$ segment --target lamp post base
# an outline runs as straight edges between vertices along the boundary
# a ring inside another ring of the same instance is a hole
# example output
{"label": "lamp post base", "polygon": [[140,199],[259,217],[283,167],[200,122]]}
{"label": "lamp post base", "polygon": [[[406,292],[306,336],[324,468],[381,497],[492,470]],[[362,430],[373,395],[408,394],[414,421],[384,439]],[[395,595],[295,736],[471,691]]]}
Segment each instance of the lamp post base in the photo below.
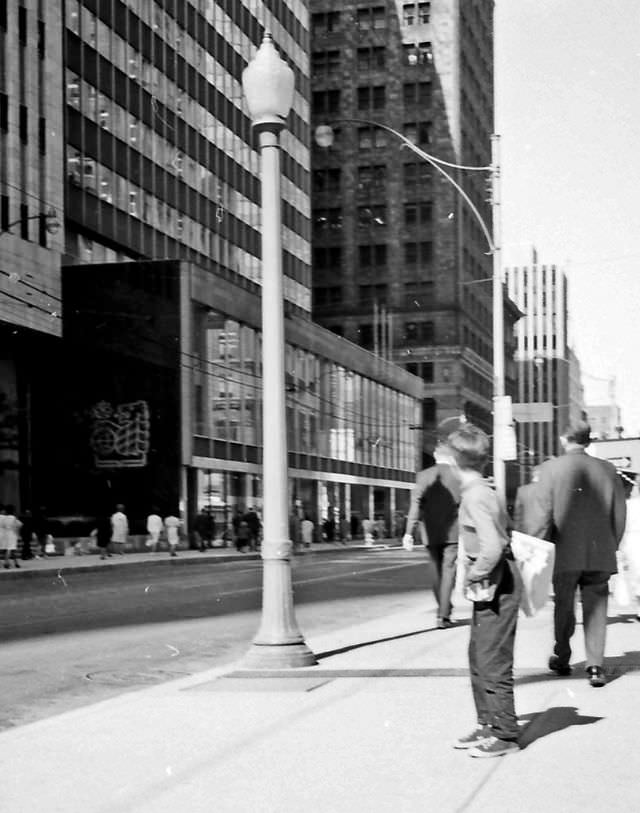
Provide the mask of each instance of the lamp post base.
{"label": "lamp post base", "polygon": [[270,669],[301,668],[316,665],[317,661],[314,654],[303,641],[298,643],[288,644],[263,644],[253,643],[251,647],[240,663],[241,668],[250,669]]}

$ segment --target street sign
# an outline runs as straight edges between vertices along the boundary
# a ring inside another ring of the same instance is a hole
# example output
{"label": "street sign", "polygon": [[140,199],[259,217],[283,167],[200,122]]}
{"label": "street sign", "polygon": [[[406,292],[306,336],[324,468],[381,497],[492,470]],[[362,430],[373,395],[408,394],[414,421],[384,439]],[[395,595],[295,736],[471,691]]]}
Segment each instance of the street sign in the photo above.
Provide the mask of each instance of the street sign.
{"label": "street sign", "polygon": [[514,403],[512,407],[514,420],[520,423],[549,423],[553,421],[553,404],[549,402],[531,402],[529,403]]}

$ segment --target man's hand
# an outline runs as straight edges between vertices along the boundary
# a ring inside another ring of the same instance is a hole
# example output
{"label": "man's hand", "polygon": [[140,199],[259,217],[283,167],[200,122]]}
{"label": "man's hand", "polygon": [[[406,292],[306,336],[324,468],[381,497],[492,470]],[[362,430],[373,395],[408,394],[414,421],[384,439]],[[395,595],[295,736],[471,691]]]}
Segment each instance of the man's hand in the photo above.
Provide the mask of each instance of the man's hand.
{"label": "man's hand", "polygon": [[414,542],[412,534],[404,534],[402,541],[402,545],[404,549],[408,551],[412,551],[414,546]]}

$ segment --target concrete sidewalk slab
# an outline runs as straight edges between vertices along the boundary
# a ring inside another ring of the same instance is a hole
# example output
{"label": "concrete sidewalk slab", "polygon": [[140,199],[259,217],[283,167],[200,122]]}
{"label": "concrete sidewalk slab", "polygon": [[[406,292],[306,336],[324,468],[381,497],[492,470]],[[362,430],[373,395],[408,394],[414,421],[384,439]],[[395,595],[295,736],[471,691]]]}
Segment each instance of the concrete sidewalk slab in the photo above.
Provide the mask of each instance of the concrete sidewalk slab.
{"label": "concrete sidewalk slab", "polygon": [[[635,741],[640,719],[639,625],[610,620],[607,654],[618,670],[606,689],[593,690],[582,676],[564,680],[546,672],[551,616],[549,607],[534,619],[520,619],[516,657],[516,703],[523,725],[524,751],[502,759],[474,760],[450,747],[452,740],[473,725],[473,710],[466,664],[467,627],[463,624],[450,630],[433,630],[431,613],[405,612],[308,640],[315,652],[323,654],[319,666],[295,671],[296,677],[282,678],[298,685],[282,688],[282,680],[264,688],[264,677],[240,678],[221,692],[219,685],[233,670],[215,670],[124,696],[0,734],[0,763],[9,767],[0,786],[0,809],[11,811],[118,813],[210,812],[333,813],[360,811],[407,813],[502,810],[527,813],[543,809],[560,813],[601,809],[634,810],[640,807],[639,761]],[[365,668],[378,670],[376,677],[360,677]],[[577,645],[574,662],[583,657]],[[403,669],[407,676],[392,676]]]}

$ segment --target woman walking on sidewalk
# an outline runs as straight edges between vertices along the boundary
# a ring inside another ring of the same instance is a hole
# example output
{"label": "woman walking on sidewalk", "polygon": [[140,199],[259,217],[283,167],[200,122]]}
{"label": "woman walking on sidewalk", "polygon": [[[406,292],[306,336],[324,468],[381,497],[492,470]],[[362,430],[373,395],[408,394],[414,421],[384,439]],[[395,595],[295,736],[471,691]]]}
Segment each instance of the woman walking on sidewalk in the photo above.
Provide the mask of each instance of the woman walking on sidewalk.
{"label": "woman walking on sidewalk", "polygon": [[474,602],[469,647],[469,662],[472,690],[477,716],[477,725],[473,732],[457,740],[453,747],[468,750],[471,757],[495,757],[519,751],[518,724],[514,708],[513,677],[514,642],[522,587],[522,581],[510,549],[506,515],[495,493],[482,474],[488,460],[490,445],[487,435],[477,427],[466,424],[450,435],[448,441],[458,468],[461,486],[459,523],[465,556],[465,594]]}
{"label": "woman walking on sidewalk", "polygon": [[19,533],[22,524],[19,519],[15,516],[15,508],[11,505],[7,505],[0,510],[0,545],[4,550],[4,569],[10,569],[10,560],[13,560],[15,568],[20,568],[17,556],[17,552]]}

